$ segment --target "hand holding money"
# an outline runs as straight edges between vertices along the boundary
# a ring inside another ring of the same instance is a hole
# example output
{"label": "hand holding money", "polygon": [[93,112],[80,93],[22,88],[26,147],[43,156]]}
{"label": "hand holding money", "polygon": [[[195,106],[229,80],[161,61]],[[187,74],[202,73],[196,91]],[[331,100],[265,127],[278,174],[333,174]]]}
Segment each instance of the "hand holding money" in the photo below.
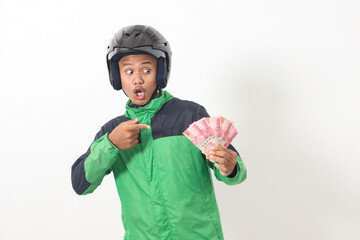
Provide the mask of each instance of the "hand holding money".
{"label": "hand holding money", "polygon": [[194,145],[198,147],[201,151],[210,161],[215,162],[215,166],[219,169],[222,175],[227,176],[232,172],[237,162],[237,153],[227,148],[238,133],[232,122],[227,119],[223,117],[207,117],[199,120],[191,124],[183,133]]}
{"label": "hand holding money", "polygon": [[211,162],[215,162],[215,167],[217,167],[223,176],[227,176],[231,174],[237,162],[237,153],[231,150],[226,148],[219,145],[217,145],[210,151],[207,157]]}

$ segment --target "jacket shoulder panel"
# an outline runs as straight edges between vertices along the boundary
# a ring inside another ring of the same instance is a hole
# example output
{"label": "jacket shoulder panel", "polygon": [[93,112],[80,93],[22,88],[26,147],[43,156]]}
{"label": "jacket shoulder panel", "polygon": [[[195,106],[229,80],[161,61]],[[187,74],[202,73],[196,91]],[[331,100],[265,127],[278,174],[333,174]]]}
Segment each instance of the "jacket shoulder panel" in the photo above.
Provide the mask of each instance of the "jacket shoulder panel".
{"label": "jacket shoulder panel", "polygon": [[177,98],[173,98],[165,103],[158,113],[151,119],[151,123],[153,138],[154,140],[163,137],[182,135],[184,131],[188,128],[190,124],[204,117],[208,117],[209,116],[204,107],[196,103],[191,101],[183,100]]}
{"label": "jacket shoulder panel", "polygon": [[[120,124],[125,121],[127,121],[131,119],[122,115],[117,117],[112,119],[106,123],[102,126],[100,132],[97,134],[101,134],[101,135],[97,137],[99,138],[106,133],[109,133]],[[96,138],[95,139],[96,141]]]}

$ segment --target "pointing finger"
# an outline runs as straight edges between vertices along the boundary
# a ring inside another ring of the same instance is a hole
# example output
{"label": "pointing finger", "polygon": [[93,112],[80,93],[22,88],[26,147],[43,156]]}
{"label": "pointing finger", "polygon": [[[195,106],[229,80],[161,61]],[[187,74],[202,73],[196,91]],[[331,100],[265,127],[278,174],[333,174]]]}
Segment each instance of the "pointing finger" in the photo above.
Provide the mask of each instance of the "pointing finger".
{"label": "pointing finger", "polygon": [[131,130],[146,129],[150,129],[150,126],[146,124],[130,124],[132,125],[128,125],[128,129]]}
{"label": "pointing finger", "polygon": [[136,119],[132,119],[124,122],[127,127],[125,127],[129,130],[133,130],[146,129],[150,129],[150,126],[146,124],[138,124],[139,120],[137,117]]}

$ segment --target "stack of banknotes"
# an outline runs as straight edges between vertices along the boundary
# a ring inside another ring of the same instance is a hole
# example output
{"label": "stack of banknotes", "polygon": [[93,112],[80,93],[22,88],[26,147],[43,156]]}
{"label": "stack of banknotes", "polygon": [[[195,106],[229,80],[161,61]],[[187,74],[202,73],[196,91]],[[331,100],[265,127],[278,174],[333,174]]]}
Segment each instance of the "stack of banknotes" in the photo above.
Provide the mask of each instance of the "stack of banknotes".
{"label": "stack of banknotes", "polygon": [[227,148],[238,133],[235,127],[231,121],[223,117],[219,116],[220,117],[205,117],[191,124],[183,133],[189,140],[205,154],[208,154],[215,145],[220,145]]}

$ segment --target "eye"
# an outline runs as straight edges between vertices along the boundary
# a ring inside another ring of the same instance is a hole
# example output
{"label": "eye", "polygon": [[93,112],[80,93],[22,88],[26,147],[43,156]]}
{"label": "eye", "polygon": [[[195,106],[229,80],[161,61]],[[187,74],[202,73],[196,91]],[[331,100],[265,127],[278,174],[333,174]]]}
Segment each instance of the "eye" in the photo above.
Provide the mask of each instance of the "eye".
{"label": "eye", "polygon": [[126,73],[130,75],[131,74],[134,72],[131,70],[126,70]]}
{"label": "eye", "polygon": [[150,69],[144,69],[143,72],[147,74],[150,73]]}

